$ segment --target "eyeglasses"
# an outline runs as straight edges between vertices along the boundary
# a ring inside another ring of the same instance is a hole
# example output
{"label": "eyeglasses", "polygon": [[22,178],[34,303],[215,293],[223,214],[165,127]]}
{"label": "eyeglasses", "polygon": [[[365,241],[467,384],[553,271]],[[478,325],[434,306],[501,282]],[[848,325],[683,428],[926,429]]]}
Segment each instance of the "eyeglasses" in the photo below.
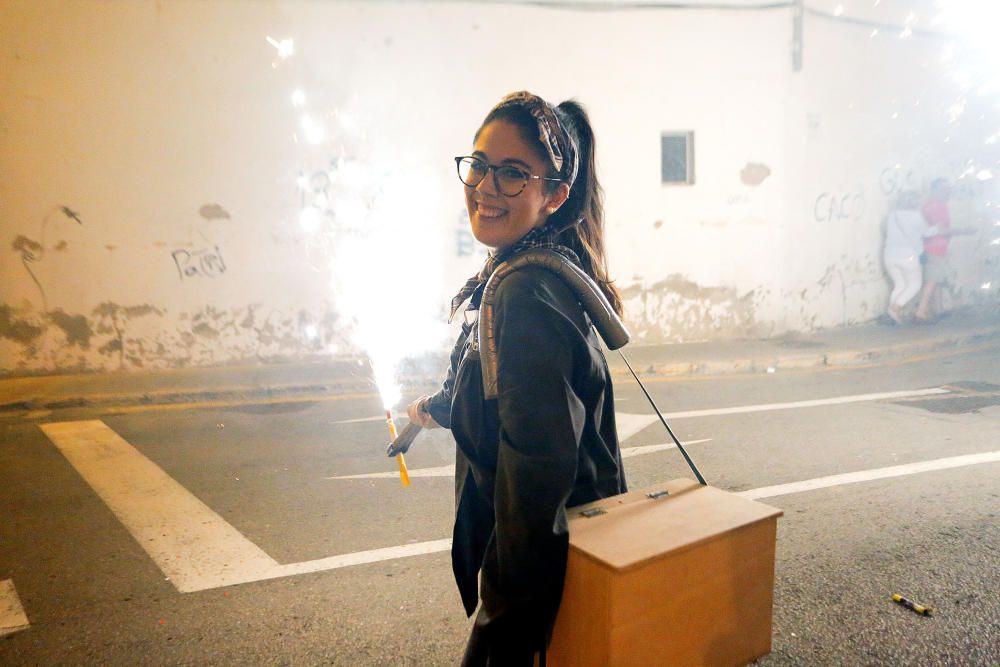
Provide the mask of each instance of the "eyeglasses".
{"label": "eyeglasses", "polygon": [[529,180],[538,180],[558,182],[562,179],[544,177],[531,174],[517,167],[506,165],[492,165],[479,158],[472,156],[460,156],[455,158],[459,177],[463,184],[469,187],[476,188],[486,177],[488,173],[492,169],[495,187],[500,194],[509,197],[518,196],[526,187]]}

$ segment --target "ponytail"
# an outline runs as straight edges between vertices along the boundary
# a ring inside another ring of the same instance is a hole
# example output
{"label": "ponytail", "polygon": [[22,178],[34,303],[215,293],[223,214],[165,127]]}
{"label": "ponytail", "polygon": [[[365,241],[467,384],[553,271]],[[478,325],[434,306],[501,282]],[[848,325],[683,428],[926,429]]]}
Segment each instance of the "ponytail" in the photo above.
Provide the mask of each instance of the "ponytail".
{"label": "ponytail", "polygon": [[578,173],[567,200],[549,220],[556,229],[562,229],[558,240],[576,252],[584,270],[597,284],[616,313],[621,316],[624,312],[620,293],[609,278],[604,242],[604,222],[603,191],[597,178],[596,169],[595,139],[588,115],[582,105],[572,99],[561,103],[555,108],[560,121],[572,136],[578,147]]}

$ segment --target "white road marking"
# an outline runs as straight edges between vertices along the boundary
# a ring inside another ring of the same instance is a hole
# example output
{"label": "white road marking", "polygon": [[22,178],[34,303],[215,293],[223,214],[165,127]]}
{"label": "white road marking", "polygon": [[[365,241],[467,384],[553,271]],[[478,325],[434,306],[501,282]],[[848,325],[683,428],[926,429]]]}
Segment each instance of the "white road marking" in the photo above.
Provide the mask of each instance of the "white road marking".
{"label": "white road marking", "polygon": [[450,540],[437,540],[344,554],[300,563],[280,564],[265,553],[101,421],[100,420],[47,424],[40,427],[116,515],[180,592],[190,592],[232,585],[444,551],[450,548]]}
{"label": "white road marking", "polygon": [[[801,401],[750,405],[675,412],[664,414],[665,418],[678,419],[750,413],[788,409],[797,409],[875,401],[929,396],[953,393],[946,389],[937,387],[927,389],[861,394]],[[659,419],[655,414],[636,414],[623,412],[616,414],[620,442],[624,442]],[[454,475],[454,465],[410,470],[411,477],[446,477]],[[394,471],[341,476],[332,476],[325,479],[395,479],[399,474]],[[351,423],[355,422],[385,420],[383,416],[343,421],[333,423]],[[627,455],[633,456],[648,452],[638,451]],[[627,456],[626,451],[623,447],[623,456]],[[649,451],[661,451],[659,448]]]}
{"label": "white road marking", "polygon": [[[748,413],[788,409],[796,409],[834,405],[929,396],[953,393],[949,390],[941,387],[927,389],[861,394],[810,400],[775,403],[759,404],[664,413],[664,418],[677,419]],[[619,426],[619,440],[624,441],[642,429],[659,420],[655,414],[616,413]],[[329,422],[333,424],[341,424],[384,421],[384,415]]]}
{"label": "white road marking", "polygon": [[939,387],[928,389],[851,395],[831,398],[778,403],[756,404],[723,408],[719,408],[666,413],[664,417],[676,419],[748,413],[788,409],[794,409],[884,400],[919,397],[952,393],[948,390]]}
{"label": "white road marking", "polygon": [[452,539],[435,540],[338,555],[315,560],[284,565],[279,566],[275,576],[285,576],[317,572],[362,564],[378,562],[434,553],[450,550]]}
{"label": "white road marking", "polygon": [[278,563],[101,421],[94,420],[45,424],[40,427],[50,439],[114,513],[179,591],[188,592],[259,579],[277,567]]}
{"label": "white road marking", "polygon": [[1000,451],[987,452],[946,458],[828,476],[801,481],[759,488],[738,493],[745,498],[754,499],[767,498],[849,484],[904,476],[926,472],[1000,461]]}
{"label": "white road marking", "polygon": [[616,412],[616,423],[619,440],[622,444],[630,438],[658,420],[655,414],[636,414],[621,412]]}
{"label": "white road marking", "polygon": [[[619,438],[622,442],[629,438],[657,420],[655,415],[636,414],[624,413],[617,413],[616,417],[618,428]],[[333,421],[329,422],[334,425],[385,421],[385,414],[376,416]]]}
{"label": "white road marking", "polygon": [[[409,477],[453,477],[455,473],[455,464],[436,467],[409,469]],[[672,443],[621,448],[622,457],[625,458],[662,451],[677,447]],[[398,479],[398,471],[391,471],[327,477],[324,479],[333,480],[364,479]],[[682,442],[683,446],[711,441],[711,439],[699,439]]]}
{"label": "white road marking", "polygon": [[[411,468],[407,470],[411,478],[420,477],[453,477],[455,473],[455,465],[451,464],[437,467],[421,468]],[[326,477],[325,479],[332,480],[359,479],[399,479],[399,470],[390,472],[381,472],[357,474],[353,475],[335,476]]]}
{"label": "white road marking", "polygon": [[[830,487],[840,485],[916,474],[938,470],[996,462],[1000,462],[1000,450],[984,453],[953,457],[825,477],[749,490],[736,494],[751,499],[760,499]],[[451,540],[441,540],[399,547],[395,549],[415,548],[419,547],[419,554],[427,554],[450,549]],[[375,554],[386,557],[377,560],[384,560],[418,554],[408,554],[400,556],[390,556],[393,548],[370,551],[358,553],[364,557],[363,563],[376,562]],[[346,559],[353,554],[346,554],[333,559]],[[325,569],[346,566],[337,564]],[[319,564],[323,560],[308,562]],[[310,568],[310,572],[319,570]]]}
{"label": "white road marking", "polygon": [[[450,549],[450,539],[440,539],[342,554],[300,563],[279,564],[104,424],[98,421],[45,424],[40,427],[124,524],[181,593],[442,552]],[[1000,461],[1000,450],[829,476],[750,490],[738,494],[753,500],[849,484]],[[932,394],[948,393],[942,389],[917,392],[898,392],[813,401],[798,402],[797,407]],[[672,448],[672,444],[626,448],[631,456]]]}
{"label": "white road marking", "polygon": [[[623,458],[628,458],[641,455],[663,451],[677,448],[673,442],[670,443],[622,448],[621,453]],[[702,439],[690,440],[681,443],[685,446],[712,441],[711,438]]]}
{"label": "white road marking", "polygon": [[28,628],[30,625],[12,580],[8,579],[0,581],[0,638]]}

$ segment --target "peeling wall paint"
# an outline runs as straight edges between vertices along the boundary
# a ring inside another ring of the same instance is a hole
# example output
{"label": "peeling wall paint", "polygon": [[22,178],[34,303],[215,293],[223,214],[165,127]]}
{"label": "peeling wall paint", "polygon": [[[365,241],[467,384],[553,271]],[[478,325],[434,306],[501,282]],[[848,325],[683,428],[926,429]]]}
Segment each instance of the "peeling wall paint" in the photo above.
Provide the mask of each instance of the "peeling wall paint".
{"label": "peeling wall paint", "polygon": [[14,342],[26,347],[30,345],[41,336],[44,330],[44,326],[40,326],[27,319],[21,317],[21,313],[6,304],[0,304],[0,337]]}
{"label": "peeling wall paint", "polygon": [[90,346],[90,338],[94,334],[85,316],[81,315],[70,315],[59,309],[48,313],[49,320],[64,333],[66,346],[78,346],[82,349],[88,349]]}
{"label": "peeling wall paint", "polygon": [[771,170],[768,166],[763,164],[750,162],[741,170],[740,175],[741,182],[745,185],[752,186],[757,186],[764,182],[771,174]]}
{"label": "peeling wall paint", "polygon": [[317,313],[304,311],[284,312],[267,309],[260,304],[229,310],[208,307],[193,313],[179,313],[175,320],[166,312],[148,304],[126,306],[106,301],[86,314],[65,312],[60,309],[46,313],[27,308],[15,308],[8,304],[0,304],[0,374],[12,375],[62,371],[122,371],[227,364],[241,362],[270,362],[315,358],[329,358],[331,349],[342,349],[345,354],[355,352],[345,340],[336,314],[329,310]]}
{"label": "peeling wall paint", "polygon": [[[36,0],[0,15],[0,66],[8,90],[0,104],[0,373],[158,368],[309,358],[351,353],[352,323],[338,317],[331,286],[331,259],[352,234],[360,234],[387,173],[398,167],[413,188],[403,213],[442,254],[414,247],[413,261],[441,266],[440,284],[417,284],[403,267],[366,266],[359,273],[402,269],[398,280],[387,280],[387,305],[418,290],[445,306],[455,290],[486,256],[471,234],[449,156],[467,147],[481,117],[508,87],[526,85],[498,54],[486,53],[474,72],[448,68],[456,53],[481,49],[480,27],[536,45],[538,62],[565,61],[570,69],[533,71],[530,85],[552,101],[575,97],[588,106],[599,139],[611,268],[625,294],[626,319],[638,344],[766,336],[869,321],[882,312],[889,288],[880,263],[880,222],[900,190],[923,187],[932,176],[961,174],[974,150],[958,125],[933,123],[934,104],[912,104],[923,91],[942,86],[946,74],[934,64],[914,69],[930,52],[922,40],[874,40],[852,28],[806,18],[813,54],[801,72],[792,72],[786,49],[790,23],[782,12],[572,12],[559,14],[568,32],[606,35],[602,50],[547,41],[546,10],[522,5],[339,2],[225,3],[183,2],[184,12],[159,12],[149,3],[107,3],[98,30],[86,4]],[[997,234],[990,219],[979,237],[953,240],[957,303],[996,303],[1000,294],[1000,260],[988,244]],[[696,180],[689,186],[661,186],[660,132],[680,128],[697,132]],[[976,202],[999,200],[995,186],[970,179],[955,189],[954,220],[979,220]],[[278,62],[264,39],[246,40],[262,25],[279,25],[297,40],[296,57]],[[301,130],[305,112],[317,123],[354,129],[311,145]],[[649,85],[635,58],[662,64],[661,84]],[[199,62],[177,78],[176,62]],[[303,107],[289,94],[306,85]],[[229,45],[226,58],[216,58],[220,42]],[[395,87],[380,84],[391,73]]]}
{"label": "peeling wall paint", "polygon": [[223,219],[227,220],[231,219],[229,212],[219,204],[206,204],[199,208],[199,215],[206,220],[218,220]]}
{"label": "peeling wall paint", "polygon": [[701,286],[679,275],[673,275],[648,286],[638,284],[621,290],[630,330],[635,338],[643,343],[682,342],[755,337],[763,334],[763,327],[755,319],[757,295],[754,290],[740,295],[734,288]]}

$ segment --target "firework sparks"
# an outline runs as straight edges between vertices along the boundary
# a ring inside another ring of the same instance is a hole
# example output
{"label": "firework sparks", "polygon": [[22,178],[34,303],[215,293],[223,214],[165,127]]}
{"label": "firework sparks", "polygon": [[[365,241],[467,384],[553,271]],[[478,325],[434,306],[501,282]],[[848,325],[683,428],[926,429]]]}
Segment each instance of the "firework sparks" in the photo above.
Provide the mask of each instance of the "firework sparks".
{"label": "firework sparks", "polygon": [[290,38],[279,40],[267,35],[266,41],[277,50],[279,58],[283,60],[287,59],[294,54],[294,40]]}
{"label": "firework sparks", "polygon": [[[292,134],[304,162],[293,174],[298,207],[296,226],[314,260],[310,264],[329,275],[329,289],[339,317],[339,332],[353,351],[367,356],[384,409],[391,440],[398,436],[392,412],[402,399],[398,373],[402,360],[440,348],[448,336],[438,289],[443,282],[440,238],[434,232],[440,225],[441,215],[433,206],[443,198],[435,171],[415,162],[386,132],[369,131],[383,120],[384,106],[354,96],[349,103],[335,103],[322,95],[294,84],[310,79],[310,73],[300,69],[308,64],[299,62],[285,100],[294,124]],[[295,54],[294,39],[265,38],[277,52],[273,67]],[[405,461],[401,454],[397,458],[402,484],[410,484]],[[302,332],[308,341],[319,340],[319,328],[309,324]]]}

